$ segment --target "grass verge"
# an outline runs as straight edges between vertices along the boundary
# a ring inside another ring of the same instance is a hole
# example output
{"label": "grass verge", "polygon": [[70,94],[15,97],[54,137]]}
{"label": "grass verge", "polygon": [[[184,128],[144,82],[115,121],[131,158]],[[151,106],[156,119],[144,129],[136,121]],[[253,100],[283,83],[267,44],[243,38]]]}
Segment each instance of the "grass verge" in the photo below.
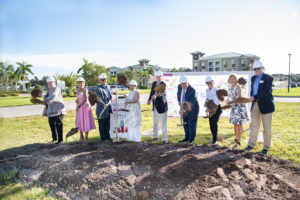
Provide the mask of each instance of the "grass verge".
{"label": "grass verge", "polygon": [[[29,105],[33,105],[30,101],[31,97],[27,96],[11,96],[7,97],[0,97],[0,107],[9,107],[20,106]],[[65,96],[64,101],[71,101],[77,99],[74,97],[66,97]]]}
{"label": "grass verge", "polygon": [[295,96],[300,97],[300,87],[296,87],[298,88],[290,88],[290,92],[288,94],[288,88],[276,89],[278,90],[273,90],[273,96]]}

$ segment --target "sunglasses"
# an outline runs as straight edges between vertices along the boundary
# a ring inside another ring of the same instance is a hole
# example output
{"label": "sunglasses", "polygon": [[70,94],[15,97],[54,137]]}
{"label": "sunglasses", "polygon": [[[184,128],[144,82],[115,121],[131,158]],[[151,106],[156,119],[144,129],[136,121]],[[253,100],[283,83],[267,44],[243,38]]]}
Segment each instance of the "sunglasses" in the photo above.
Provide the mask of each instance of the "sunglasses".
{"label": "sunglasses", "polygon": [[105,81],[107,79],[100,79],[100,81]]}
{"label": "sunglasses", "polygon": [[255,68],[254,71],[263,69],[261,68]]}
{"label": "sunglasses", "polygon": [[212,82],[208,82],[205,84],[209,85],[213,83]]}

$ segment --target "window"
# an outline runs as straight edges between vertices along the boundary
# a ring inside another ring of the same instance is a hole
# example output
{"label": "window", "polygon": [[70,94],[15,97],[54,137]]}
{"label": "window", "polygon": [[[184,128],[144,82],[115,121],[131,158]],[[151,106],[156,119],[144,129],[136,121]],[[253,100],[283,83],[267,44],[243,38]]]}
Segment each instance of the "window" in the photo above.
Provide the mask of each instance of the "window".
{"label": "window", "polygon": [[242,59],[244,60],[241,60],[241,65],[242,69],[246,70],[244,69],[246,69],[246,60]]}
{"label": "window", "polygon": [[193,68],[196,70],[194,71],[198,71],[198,67]]}
{"label": "window", "polygon": [[197,62],[194,62],[194,65],[195,67],[199,65],[198,64]]}
{"label": "window", "polygon": [[215,63],[215,71],[220,71],[221,69],[220,62],[218,61],[216,62]]}
{"label": "window", "polygon": [[208,65],[209,70],[208,68],[209,71],[214,71],[214,67],[212,62],[209,62],[209,67]]}
{"label": "window", "polygon": [[223,61],[223,65],[224,71],[228,71],[228,60],[224,60],[226,61]]}
{"label": "window", "polygon": [[236,60],[232,60],[232,71],[236,71]]}
{"label": "window", "polygon": [[199,56],[197,55],[193,55],[193,60],[198,60]]}

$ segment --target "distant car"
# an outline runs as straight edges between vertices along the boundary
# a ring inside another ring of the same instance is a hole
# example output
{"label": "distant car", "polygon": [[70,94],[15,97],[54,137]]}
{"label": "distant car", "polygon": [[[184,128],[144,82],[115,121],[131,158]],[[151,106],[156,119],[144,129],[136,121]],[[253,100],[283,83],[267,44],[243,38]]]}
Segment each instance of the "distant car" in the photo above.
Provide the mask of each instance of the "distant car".
{"label": "distant car", "polygon": [[128,90],[128,88],[124,86],[120,85],[110,85],[110,88],[111,90],[117,88],[119,90]]}
{"label": "distant car", "polygon": [[291,84],[291,88],[293,88],[297,87],[297,83],[293,82]]}

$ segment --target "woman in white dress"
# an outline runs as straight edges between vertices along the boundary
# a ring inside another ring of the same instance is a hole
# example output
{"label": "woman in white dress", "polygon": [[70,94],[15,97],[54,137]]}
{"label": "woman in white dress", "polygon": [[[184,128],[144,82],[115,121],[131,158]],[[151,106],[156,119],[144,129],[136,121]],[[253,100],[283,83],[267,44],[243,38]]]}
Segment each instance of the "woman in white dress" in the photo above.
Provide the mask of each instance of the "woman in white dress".
{"label": "woman in white dress", "polygon": [[126,108],[127,109],[129,110],[127,119],[128,131],[128,135],[127,140],[129,141],[140,142],[141,140],[141,134],[140,130],[141,124],[141,114],[140,97],[139,93],[136,89],[137,85],[137,83],[134,79],[129,82],[129,86],[130,92],[126,98],[125,102]]}

